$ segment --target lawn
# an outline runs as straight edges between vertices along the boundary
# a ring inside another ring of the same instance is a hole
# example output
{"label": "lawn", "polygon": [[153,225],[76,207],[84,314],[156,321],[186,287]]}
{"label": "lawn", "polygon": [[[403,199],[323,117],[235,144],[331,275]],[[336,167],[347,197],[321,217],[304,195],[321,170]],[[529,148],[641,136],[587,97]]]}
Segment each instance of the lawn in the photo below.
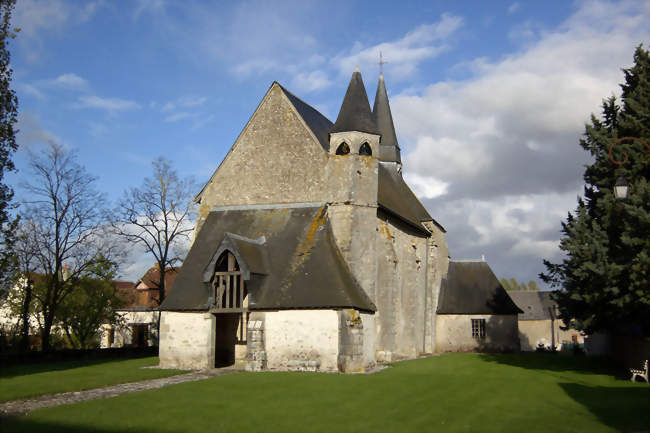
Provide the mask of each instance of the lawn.
{"label": "lawn", "polygon": [[131,432],[248,432],[257,431],[280,432],[500,432],[601,432],[650,430],[650,386],[611,376],[615,372],[591,360],[554,355],[534,354],[508,355],[448,354],[419,360],[396,363],[390,368],[373,375],[348,375],[305,373],[239,373],[101,400],[40,410],[5,424],[2,431]]}
{"label": "lawn", "polygon": [[149,357],[125,360],[64,361],[59,362],[19,365],[0,368],[0,402],[26,398],[47,394],[92,389],[117,384],[164,377],[175,375],[182,372],[175,370],[147,369],[141,368],[147,366],[154,366],[158,364],[158,357]]}

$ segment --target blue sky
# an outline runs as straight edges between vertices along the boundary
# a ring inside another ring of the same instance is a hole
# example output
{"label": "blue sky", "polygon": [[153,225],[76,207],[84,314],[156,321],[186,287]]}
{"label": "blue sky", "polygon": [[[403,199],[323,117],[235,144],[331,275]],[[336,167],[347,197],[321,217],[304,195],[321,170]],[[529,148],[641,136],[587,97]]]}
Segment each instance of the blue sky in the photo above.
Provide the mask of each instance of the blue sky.
{"label": "blue sky", "polygon": [[[20,148],[15,157],[19,172],[8,179],[16,184],[26,178],[25,160],[27,149],[38,152],[50,140],[75,150],[79,162],[98,178],[97,187],[112,203],[130,186],[140,185],[154,158],[162,154],[173,162],[180,175],[193,175],[199,183],[206,181],[228,150],[274,79],[334,121],[354,66],[360,67],[372,104],[378,76],[378,54],[381,50],[386,61],[384,72],[403,158],[405,176],[434,218],[447,228],[452,258],[477,258],[484,254],[497,275],[536,280],[544,258],[559,260],[560,223],[581,193],[582,166],[589,161],[577,144],[591,113],[598,113],[603,98],[618,93],[622,67],[631,65],[633,49],[640,43],[650,44],[650,1],[609,2],[418,2],[280,1],[216,2],[148,0],[122,1],[18,0],[13,23],[22,29],[11,45],[14,85],[20,104]],[[136,279],[152,261],[135,255],[123,269],[124,278]]]}

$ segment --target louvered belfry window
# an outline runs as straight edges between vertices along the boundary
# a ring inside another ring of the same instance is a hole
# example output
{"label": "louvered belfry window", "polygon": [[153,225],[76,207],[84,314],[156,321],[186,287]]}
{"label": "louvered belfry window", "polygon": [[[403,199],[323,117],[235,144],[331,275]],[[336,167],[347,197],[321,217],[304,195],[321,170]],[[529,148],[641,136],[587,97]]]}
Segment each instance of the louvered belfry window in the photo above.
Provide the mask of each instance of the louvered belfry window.
{"label": "louvered belfry window", "polygon": [[226,250],[217,261],[212,286],[214,291],[215,307],[218,310],[231,311],[245,311],[245,298],[247,294],[243,278],[237,262],[233,254]]}

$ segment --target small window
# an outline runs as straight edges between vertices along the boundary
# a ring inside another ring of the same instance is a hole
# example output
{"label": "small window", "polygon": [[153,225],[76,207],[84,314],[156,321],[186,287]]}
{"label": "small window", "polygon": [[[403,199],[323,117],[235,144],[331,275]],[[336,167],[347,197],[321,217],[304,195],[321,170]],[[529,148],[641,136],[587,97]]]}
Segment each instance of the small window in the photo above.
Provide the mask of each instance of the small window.
{"label": "small window", "polygon": [[484,339],[486,335],[485,330],[486,319],[471,319],[472,333],[472,337],[478,339]]}
{"label": "small window", "polygon": [[342,142],[338,147],[336,153],[336,155],[346,155],[350,153],[350,149],[348,144],[346,142]]}
{"label": "small window", "polygon": [[359,150],[359,154],[365,156],[370,156],[372,155],[372,151],[370,146],[368,142],[364,142],[361,146]]}

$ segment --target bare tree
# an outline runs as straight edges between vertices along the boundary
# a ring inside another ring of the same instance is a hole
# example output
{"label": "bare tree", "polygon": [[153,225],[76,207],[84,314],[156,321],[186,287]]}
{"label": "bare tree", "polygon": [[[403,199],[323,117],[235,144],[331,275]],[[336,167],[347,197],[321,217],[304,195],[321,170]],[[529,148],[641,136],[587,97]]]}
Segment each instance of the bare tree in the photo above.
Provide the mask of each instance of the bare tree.
{"label": "bare tree", "polygon": [[158,291],[158,306],[162,303],[166,296],[165,277],[168,267],[173,266],[182,260],[180,250],[181,244],[189,239],[191,233],[194,208],[192,197],[195,182],[190,178],[180,179],[168,160],[159,157],[152,162],[153,175],[144,179],[142,186],[125,191],[124,196],[113,213],[112,224],[113,230],[130,244],[139,246],[152,255],[159,269],[158,281],[153,281]]}
{"label": "bare tree", "polygon": [[32,277],[34,272],[37,267],[37,260],[38,244],[35,236],[34,221],[24,221],[17,226],[14,248],[14,252],[16,261],[17,275],[15,286],[20,293],[16,294],[20,297],[20,315],[21,333],[20,350],[24,352],[28,351],[30,347],[29,339],[30,331],[30,318],[33,293],[33,281]]}
{"label": "bare tree", "polygon": [[76,162],[73,154],[56,144],[51,143],[41,156],[31,155],[29,165],[31,173],[30,181],[22,186],[28,194],[21,216],[22,220],[30,222],[31,244],[36,263],[35,269],[44,275],[43,290],[32,292],[39,310],[42,344],[42,350],[50,350],[50,335],[58,311],[64,300],[74,289],[75,280],[90,274],[97,263],[118,258],[121,254],[113,239],[108,236],[102,222],[104,197],[94,189],[95,178]]}

